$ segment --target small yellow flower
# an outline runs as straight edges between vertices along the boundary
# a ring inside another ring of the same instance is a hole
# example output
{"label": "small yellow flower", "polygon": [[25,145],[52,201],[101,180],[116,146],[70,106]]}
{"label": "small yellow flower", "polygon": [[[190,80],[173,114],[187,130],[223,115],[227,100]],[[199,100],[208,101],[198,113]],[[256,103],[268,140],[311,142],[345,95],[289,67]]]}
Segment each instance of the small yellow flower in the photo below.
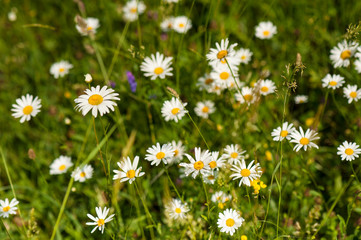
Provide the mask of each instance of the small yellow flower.
{"label": "small yellow flower", "polygon": [[248,239],[246,235],[242,235],[241,238],[241,240],[247,240]]}
{"label": "small yellow flower", "polygon": [[266,158],[269,162],[270,161],[272,160],[272,153],[268,150],[265,152]]}
{"label": "small yellow flower", "polygon": [[315,119],[312,117],[308,118],[307,118],[305,122],[306,126],[309,127],[313,124]]}

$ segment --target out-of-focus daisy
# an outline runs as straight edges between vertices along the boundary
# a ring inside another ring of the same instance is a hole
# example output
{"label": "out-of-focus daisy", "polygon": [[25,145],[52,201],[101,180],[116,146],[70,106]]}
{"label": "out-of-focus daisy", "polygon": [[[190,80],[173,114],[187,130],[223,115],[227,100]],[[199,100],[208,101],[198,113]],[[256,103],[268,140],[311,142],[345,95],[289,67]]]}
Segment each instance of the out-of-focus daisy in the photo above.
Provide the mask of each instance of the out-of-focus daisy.
{"label": "out-of-focus daisy", "polygon": [[90,34],[95,34],[97,29],[99,28],[100,24],[99,25],[99,20],[96,18],[88,17],[90,18],[83,19],[85,24],[84,26],[80,26],[78,23],[76,26],[76,28],[81,35],[86,36]]}
{"label": "out-of-focus daisy", "polygon": [[93,174],[93,167],[90,165],[87,164],[82,167],[83,168],[78,167],[73,171],[71,176],[74,178],[74,181],[84,182],[86,180],[91,178]]}
{"label": "out-of-focus daisy", "polygon": [[308,96],[306,95],[296,95],[294,99],[296,104],[298,104],[307,103],[308,101]]}
{"label": "out-of-focus daisy", "polygon": [[355,53],[357,49],[358,45],[356,42],[347,42],[345,39],[344,41],[337,44],[331,51],[330,58],[335,68],[342,67],[348,67],[350,63],[350,59]]}
{"label": "out-of-focus daisy", "polygon": [[173,29],[174,21],[174,17],[169,17],[165,19],[161,22],[160,26],[161,28],[161,29],[163,32],[167,32]]}
{"label": "out-of-focus daisy", "polygon": [[73,163],[71,162],[71,158],[66,156],[60,156],[59,158],[55,159],[51,165],[50,166],[50,174],[52,175],[56,175],[65,173],[72,165],[73,167]]}
{"label": "out-of-focus daisy", "polygon": [[230,44],[229,43],[228,37],[227,39],[223,39],[221,40],[221,44],[217,43],[216,44],[216,48],[211,48],[209,53],[206,55],[208,60],[209,60],[211,65],[216,64],[216,63],[221,61],[230,57],[234,57],[236,53],[234,49],[237,45],[237,43],[228,45]]}
{"label": "out-of-focus daisy", "polygon": [[9,21],[16,21],[17,17],[16,12],[17,14],[17,8],[12,8],[10,12],[8,13],[8,17]]}
{"label": "out-of-focus daisy", "polygon": [[151,77],[151,80],[154,80],[159,77],[159,78],[163,79],[167,76],[173,76],[172,72],[170,72],[174,69],[171,67],[172,62],[172,57],[164,57],[164,55],[159,53],[160,52],[156,52],[156,55],[152,54],[151,57],[146,57],[140,67],[146,77]]}
{"label": "out-of-focus daisy", "polygon": [[209,163],[211,159],[211,155],[208,150],[207,150],[202,153],[201,149],[196,147],[195,150],[195,158],[187,154],[184,155],[189,159],[190,163],[182,163],[179,165],[186,168],[185,172],[186,176],[187,176],[191,174],[194,179],[199,173],[203,175],[207,175],[210,171]]}
{"label": "out-of-focus daisy", "polygon": [[176,3],[180,1],[178,0],[163,0],[164,2],[169,3]]}
{"label": "out-of-focus daisy", "polygon": [[168,164],[168,161],[171,161],[171,159],[174,155],[175,154],[174,151],[175,151],[172,145],[170,144],[163,144],[162,146],[158,143],[147,149],[147,153],[145,159],[146,160],[151,162],[151,165],[155,165],[158,166],[162,160],[164,164]]}
{"label": "out-of-focus daisy", "polygon": [[8,218],[10,214],[15,215],[16,213],[17,208],[16,205],[20,202],[15,199],[17,198],[13,198],[10,203],[7,197],[4,201],[2,200],[0,200],[0,217],[7,218]]}
{"label": "out-of-focus daisy", "polygon": [[221,156],[219,156],[219,152],[217,151],[213,151],[215,152],[211,152],[211,158],[209,164],[209,166],[213,174],[214,170],[218,170],[224,166],[225,158],[224,160],[223,155]]}
{"label": "out-of-focus daisy", "polygon": [[258,81],[256,85],[259,89],[261,95],[267,95],[275,92],[276,88],[275,83],[272,81],[268,79],[264,80],[262,80]]}
{"label": "out-of-focus daisy", "polygon": [[278,127],[272,131],[271,136],[272,136],[274,141],[281,141],[285,138],[290,141],[292,132],[296,130],[292,123],[284,122],[282,125],[282,127]]}
{"label": "out-of-focus daisy", "polygon": [[92,78],[91,74],[87,73],[89,74],[86,74],[84,75],[85,79],[86,84],[87,83],[91,83],[93,79]]}
{"label": "out-of-focus daisy", "polygon": [[306,151],[308,146],[310,148],[314,147],[318,149],[319,148],[315,143],[311,142],[318,139],[321,138],[317,136],[318,133],[313,130],[309,129],[304,133],[302,127],[299,127],[299,131],[295,130],[292,132],[291,137],[292,138],[290,142],[296,143],[296,144],[293,149],[294,150],[297,152],[302,148]]}
{"label": "out-of-focus daisy", "polygon": [[357,144],[355,143],[345,141],[336,149],[338,150],[337,154],[340,155],[342,160],[344,160],[351,161],[356,159],[354,158],[358,158],[360,153],[361,153],[361,150]]}
{"label": "out-of-focus daisy", "polygon": [[232,73],[230,69],[228,66],[221,66],[213,69],[213,70],[211,73],[211,78],[215,80],[217,84],[225,88],[229,87],[233,81],[233,79],[232,72],[234,73],[235,78],[238,78],[237,71],[238,73],[238,69],[234,67],[231,67]]}
{"label": "out-of-focus daisy", "polygon": [[194,110],[197,116],[204,118],[208,118],[209,116],[209,114],[214,113],[216,108],[215,107],[213,102],[208,100],[203,102],[198,102]]}
{"label": "out-of-focus daisy", "polygon": [[186,103],[181,103],[178,98],[174,97],[169,101],[165,101],[161,110],[162,115],[165,119],[166,121],[173,120],[176,122],[182,118],[187,112],[187,110],[183,108],[188,104]]}
{"label": "out-of-focus daisy", "polygon": [[255,36],[260,39],[269,39],[273,37],[277,32],[277,30],[276,26],[273,25],[272,22],[268,21],[266,22],[260,22],[255,28]]}
{"label": "out-of-focus daisy", "polygon": [[200,90],[205,90],[209,92],[212,87],[214,86],[215,82],[215,80],[209,75],[211,74],[205,74],[205,75],[199,78],[196,85],[199,89]]}
{"label": "out-of-focus daisy", "polygon": [[189,19],[185,16],[177,16],[179,17],[175,17],[173,23],[173,30],[179,33],[184,33],[188,32],[189,28],[190,30],[192,26],[191,20]]}
{"label": "out-of-focus daisy", "polygon": [[358,59],[354,61],[355,68],[358,73],[361,73],[361,59]]}
{"label": "out-of-focus daisy", "polygon": [[357,85],[347,85],[347,86],[343,88],[343,92],[345,97],[348,99],[348,103],[350,104],[353,101],[357,102],[361,97],[361,89],[357,89]]}
{"label": "out-of-focus daisy", "polygon": [[252,57],[253,53],[248,49],[240,48],[242,49],[237,50],[235,56],[238,60],[239,58],[240,63],[247,64],[249,63]]}
{"label": "out-of-focus daisy", "polygon": [[254,161],[255,160],[252,160],[247,167],[244,159],[242,159],[239,165],[240,166],[234,165],[231,169],[234,173],[229,176],[234,179],[231,180],[235,180],[241,178],[239,185],[240,187],[243,183],[244,184],[248,186],[252,186],[249,183],[255,179],[260,178],[262,173],[260,169],[259,163],[257,163],[253,165]]}
{"label": "out-of-focus daisy", "polygon": [[189,210],[187,204],[182,204],[182,202],[178,199],[172,199],[166,206],[166,211],[169,216],[173,219],[177,220],[178,219],[184,219],[186,214]]}
{"label": "out-of-focus daisy", "polygon": [[181,141],[175,142],[177,141],[172,141],[171,144],[174,150],[174,154],[172,159],[168,161],[170,162],[169,163],[177,162],[183,159],[183,158],[185,151],[185,147]]}
{"label": "out-of-focus daisy", "polygon": [[235,95],[235,99],[242,104],[243,103],[247,103],[249,105],[254,103],[258,101],[258,94],[257,96],[254,92],[254,89],[246,86],[241,88],[241,93],[243,94],[237,93]]}
{"label": "out-of-focus daisy", "polygon": [[213,171],[215,172],[208,172],[207,174],[203,175],[202,174],[203,181],[207,184],[214,184],[218,176],[218,171]]}
{"label": "out-of-focus daisy", "polygon": [[115,174],[113,178],[113,180],[121,179],[120,180],[120,182],[124,182],[129,180],[130,185],[133,181],[134,181],[136,177],[140,177],[144,175],[146,173],[142,172],[141,173],[142,167],[138,167],[139,158],[137,155],[134,159],[133,164],[128,156],[127,158],[124,158],[122,162],[117,162],[118,165],[121,170],[122,171],[116,170],[112,170]]}
{"label": "out-of-focus daisy", "polygon": [[242,224],[244,221],[244,220],[239,214],[236,210],[230,209],[226,209],[223,213],[219,213],[219,215],[217,223],[219,228],[221,228],[220,232],[224,232],[231,235],[232,236],[235,232]]}
{"label": "out-of-focus daisy", "polygon": [[125,5],[122,10],[123,10],[123,17],[125,21],[127,21],[131,22],[137,20],[139,15],[145,12],[146,7],[143,1],[135,0],[129,0]]}
{"label": "out-of-focus daisy", "polygon": [[247,151],[243,151],[239,145],[237,144],[230,144],[232,145],[228,145],[224,148],[224,152],[226,152],[222,155],[223,157],[223,158],[227,159],[229,164],[238,164],[241,159],[244,159],[244,155],[243,154]]}
{"label": "out-of-focus daisy", "polygon": [[214,87],[210,88],[208,92],[210,93],[214,93],[218,95],[220,95],[223,89],[224,89],[221,85],[216,82],[213,86]]}
{"label": "out-of-focus daisy", "polygon": [[215,192],[211,197],[211,201],[215,203],[218,203],[218,207],[221,209],[223,209],[226,203],[228,202],[232,199],[232,195],[224,193],[223,191],[217,191],[219,192]]}
{"label": "out-of-focus daisy", "polygon": [[54,77],[56,79],[60,78],[58,77],[63,77],[67,74],[68,74],[70,69],[74,66],[67,61],[61,60],[63,61],[57,62],[51,65],[50,72]]}
{"label": "out-of-focus daisy", "polygon": [[116,106],[115,100],[121,100],[116,96],[120,95],[118,93],[114,93],[114,90],[105,86],[100,89],[99,85],[94,88],[94,87],[85,90],[85,94],[81,95],[73,101],[77,104],[75,108],[82,112],[83,117],[91,110],[94,117],[97,117],[98,111],[102,117],[104,113],[109,113],[109,109],[110,110],[114,111],[114,106]]}
{"label": "out-of-focus daisy", "polygon": [[12,116],[16,118],[20,118],[20,123],[23,123],[24,121],[28,121],[32,118],[30,117],[35,117],[40,111],[41,105],[41,101],[36,95],[35,99],[32,95],[26,94],[26,95],[21,97],[21,98],[16,99],[16,104],[13,104],[12,107],[11,111],[13,111]]}
{"label": "out-of-focus daisy", "polygon": [[344,83],[345,82],[343,77],[337,74],[332,74],[334,75],[328,74],[322,79],[322,87],[335,89],[341,87]]}
{"label": "out-of-focus daisy", "polygon": [[113,214],[108,217],[107,216],[109,212],[110,209],[106,207],[102,210],[101,207],[97,207],[95,208],[97,216],[95,217],[88,213],[87,216],[94,222],[87,222],[86,225],[95,225],[95,226],[91,232],[92,234],[97,228],[103,234],[105,227],[105,223],[112,221],[115,214]]}

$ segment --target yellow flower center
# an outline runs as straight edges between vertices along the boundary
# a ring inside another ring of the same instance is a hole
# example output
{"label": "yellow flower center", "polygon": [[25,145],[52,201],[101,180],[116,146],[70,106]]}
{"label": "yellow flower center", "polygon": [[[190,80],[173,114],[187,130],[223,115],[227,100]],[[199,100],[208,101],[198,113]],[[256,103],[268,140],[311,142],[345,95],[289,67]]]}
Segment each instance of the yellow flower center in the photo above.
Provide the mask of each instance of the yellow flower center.
{"label": "yellow flower center", "polygon": [[229,73],[227,72],[221,72],[223,73],[219,73],[221,74],[219,75],[222,80],[227,80],[229,77]]}
{"label": "yellow flower center", "polygon": [[104,225],[104,219],[99,219],[97,222],[98,226],[100,226]]}
{"label": "yellow flower center", "polygon": [[269,36],[270,35],[270,31],[266,30],[267,31],[263,31],[263,35],[265,36]]}
{"label": "yellow flower center", "polygon": [[176,149],[174,152],[174,156],[177,156],[179,154],[179,150]]}
{"label": "yellow flower center", "polygon": [[230,154],[231,158],[237,158],[238,154],[237,152],[234,152]]}
{"label": "yellow flower center", "polygon": [[357,93],[353,91],[354,92],[352,92],[349,94],[351,98],[356,98],[357,97]]}
{"label": "yellow flower center", "polygon": [[198,161],[194,163],[194,167],[196,170],[200,170],[203,169],[204,165],[204,163],[202,161]]}
{"label": "yellow flower center", "polygon": [[80,175],[80,177],[84,178],[86,175],[86,173],[85,172],[81,172]]}
{"label": "yellow flower center", "polygon": [[217,53],[217,58],[220,59],[221,59],[227,56],[228,52],[226,50],[222,50]]}
{"label": "yellow flower center", "polygon": [[131,13],[136,13],[137,12],[137,8],[132,8],[130,9]]}
{"label": "yellow flower center", "polygon": [[300,144],[305,145],[309,144],[309,139],[304,137],[300,139]]}
{"label": "yellow flower center", "polygon": [[235,223],[235,221],[231,218],[230,218],[226,220],[226,224],[228,227],[232,227]]}
{"label": "yellow flower center", "polygon": [[66,166],[64,164],[60,166],[59,169],[61,171],[65,170]]}
{"label": "yellow flower center", "polygon": [[213,79],[209,78],[205,80],[205,84],[207,85],[211,85],[209,84],[213,83]]}
{"label": "yellow flower center", "polygon": [[154,73],[158,75],[162,74],[164,71],[165,70],[161,67],[158,67],[154,69]]}
{"label": "yellow flower center", "polygon": [[164,152],[160,152],[156,154],[156,158],[159,159],[163,159],[165,157],[165,153]]}
{"label": "yellow flower center", "polygon": [[329,84],[331,86],[336,86],[337,84],[337,82],[335,81],[330,81]]}
{"label": "yellow flower center", "polygon": [[220,62],[223,64],[226,64],[226,60],[224,59],[223,58]]}
{"label": "yellow flower center", "polygon": [[211,161],[209,164],[210,168],[212,168],[212,169],[216,167],[217,167],[217,165],[216,161]]}
{"label": "yellow flower center", "polygon": [[221,202],[219,202],[218,205],[219,208],[222,209],[224,208],[224,204]]}
{"label": "yellow flower center", "polygon": [[268,92],[269,88],[265,86],[264,85],[261,89],[262,92]]}
{"label": "yellow flower center", "polygon": [[346,50],[342,52],[340,56],[342,60],[343,59],[344,60],[350,58],[351,56],[351,51],[350,50]]}
{"label": "yellow flower center", "polygon": [[135,177],[135,170],[129,170],[126,174],[126,176],[130,179]]}
{"label": "yellow flower center", "polygon": [[206,106],[202,108],[202,112],[207,113],[209,112],[209,108]]}
{"label": "yellow flower center", "polygon": [[251,94],[248,94],[244,95],[245,102],[246,101],[250,101],[254,98],[253,97]]}
{"label": "yellow flower center", "polygon": [[23,113],[26,115],[28,115],[32,113],[33,109],[33,107],[29,105],[23,108]]}
{"label": "yellow flower center", "polygon": [[60,67],[59,72],[64,72],[65,70],[65,68],[61,68]]}
{"label": "yellow flower center", "polygon": [[171,111],[172,114],[175,115],[181,110],[178,108],[173,108]]}
{"label": "yellow flower center", "polygon": [[176,208],[175,211],[178,215],[179,214],[181,213],[181,209],[180,208]]}
{"label": "yellow flower center", "polygon": [[208,180],[214,180],[215,179],[214,175],[209,175],[208,178]]}
{"label": "yellow flower center", "polygon": [[246,177],[250,176],[251,173],[249,169],[242,169],[241,171],[241,175],[242,177]]}
{"label": "yellow flower center", "polygon": [[288,135],[288,131],[284,130],[282,130],[280,134],[281,137],[286,137]]}
{"label": "yellow flower center", "polygon": [[5,212],[8,212],[10,210],[10,206],[7,206],[3,208],[4,213]]}
{"label": "yellow flower center", "polygon": [[93,28],[90,26],[88,26],[87,29],[87,31],[91,31]]}
{"label": "yellow flower center", "polygon": [[245,60],[246,58],[245,54],[244,56],[243,54],[241,57],[242,60]]}
{"label": "yellow flower center", "polygon": [[97,94],[93,94],[93,95],[89,97],[88,102],[90,104],[94,106],[97,105],[101,104],[103,101],[103,97],[101,95]]}
{"label": "yellow flower center", "polygon": [[185,25],[183,23],[179,23],[178,27],[179,26],[181,28],[183,28]]}
{"label": "yellow flower center", "polygon": [[346,154],[348,155],[352,155],[354,152],[351,148],[347,148],[345,151]]}

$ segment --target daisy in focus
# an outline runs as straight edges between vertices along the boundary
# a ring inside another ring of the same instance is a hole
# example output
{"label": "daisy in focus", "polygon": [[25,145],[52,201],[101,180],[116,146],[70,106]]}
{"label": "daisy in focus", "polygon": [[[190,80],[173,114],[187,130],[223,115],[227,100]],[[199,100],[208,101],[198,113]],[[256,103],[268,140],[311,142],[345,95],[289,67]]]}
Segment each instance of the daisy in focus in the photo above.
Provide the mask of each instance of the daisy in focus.
{"label": "daisy in focus", "polygon": [[221,228],[220,232],[224,232],[231,235],[232,236],[239,227],[243,224],[244,220],[239,214],[236,210],[230,209],[226,209],[224,212],[220,213],[219,214],[219,215],[217,223],[219,228]]}
{"label": "daisy in focus", "polygon": [[357,102],[361,97],[361,89],[357,89],[357,85],[347,85],[347,86],[343,88],[343,92],[345,97],[348,99],[348,103],[350,104],[353,101]]}
{"label": "daisy in focus", "polygon": [[214,113],[216,109],[213,102],[208,100],[203,102],[198,102],[194,110],[197,116],[204,118],[208,118],[210,113],[211,114]]}
{"label": "daisy in focus", "polygon": [[237,71],[238,73],[238,68],[234,67],[231,67],[232,73],[230,69],[228,66],[219,66],[214,68],[210,75],[212,79],[214,79],[218,85],[224,88],[230,87],[230,86],[233,81],[233,79],[232,72],[233,72],[235,78],[237,79],[238,78]]}
{"label": "daisy in focus", "polygon": [[20,202],[15,199],[17,198],[13,198],[10,203],[7,197],[4,201],[2,200],[0,200],[0,217],[7,218],[8,218],[10,214],[15,215],[18,208],[15,206]]}
{"label": "daisy in focus", "polygon": [[55,159],[51,165],[50,166],[50,174],[52,175],[56,175],[65,173],[72,165],[73,167],[73,163],[71,162],[71,158],[66,156],[60,156],[59,158]]}
{"label": "daisy in focus", "polygon": [[172,163],[177,162],[183,159],[184,154],[186,149],[181,140],[177,142],[173,140],[171,143],[172,146],[174,150],[174,154],[172,159],[168,161],[170,162],[168,163]]}
{"label": "daisy in focus", "polygon": [[275,83],[272,81],[268,79],[264,80],[261,80],[256,83],[256,87],[259,88],[260,94],[265,96],[269,94],[274,93],[276,89]]}
{"label": "daisy in focus", "polygon": [[175,151],[172,145],[170,144],[163,144],[162,146],[158,143],[147,149],[147,153],[145,159],[146,160],[151,162],[151,165],[154,165],[158,166],[162,160],[164,164],[168,164],[171,160],[175,153]]}
{"label": "daisy in focus", "polygon": [[36,95],[35,99],[32,95],[26,94],[26,95],[21,97],[21,98],[16,99],[16,104],[13,104],[12,107],[11,111],[13,111],[12,116],[16,118],[20,118],[20,123],[22,123],[31,119],[31,117],[35,117],[40,111],[41,105],[41,101]]}
{"label": "daisy in focus", "polygon": [[121,170],[122,171],[116,170],[112,170],[115,174],[113,178],[113,180],[121,179],[120,180],[120,182],[124,182],[129,180],[129,183],[132,184],[136,177],[140,177],[144,175],[146,173],[142,172],[141,173],[142,167],[138,167],[139,157],[135,156],[133,163],[131,161],[129,157],[125,158],[124,158],[122,162],[117,162],[118,165]]}
{"label": "daisy in focus", "polygon": [[341,156],[341,160],[352,161],[359,157],[359,155],[361,152],[361,150],[357,144],[355,143],[345,141],[336,149],[338,150],[337,154]]}
{"label": "daisy in focus", "polygon": [[83,168],[78,167],[73,171],[71,175],[74,179],[74,181],[85,182],[86,180],[91,178],[93,174],[94,168],[90,165],[87,164],[82,167]]}
{"label": "daisy in focus", "polygon": [[115,214],[113,214],[108,217],[107,216],[109,212],[110,209],[106,207],[102,210],[101,207],[97,207],[95,208],[97,216],[95,217],[88,213],[87,216],[94,222],[87,222],[86,225],[95,225],[95,226],[91,232],[92,234],[97,228],[103,234],[105,227],[105,223],[112,221]]}
{"label": "daisy in focus", "polygon": [[161,79],[167,78],[165,77],[168,76],[173,76],[172,72],[170,72],[174,69],[171,67],[172,63],[172,57],[164,57],[164,55],[159,53],[160,52],[156,52],[156,55],[152,54],[151,57],[146,57],[140,67],[141,71],[145,72],[144,73],[144,76],[149,77],[151,77],[151,80],[154,80],[159,77]]}
{"label": "daisy in focus", "polygon": [[282,127],[278,127],[272,131],[271,136],[273,137],[273,141],[281,141],[285,138],[288,140],[292,139],[291,138],[291,134],[296,130],[292,123],[284,122],[282,125]]}
{"label": "daisy in focus", "polygon": [[218,43],[216,43],[216,48],[211,48],[209,53],[206,56],[208,60],[209,60],[211,65],[214,65],[223,60],[227,59],[231,57],[234,57],[236,53],[234,49],[237,45],[237,43],[233,44],[229,44],[229,42],[228,38],[226,39],[222,39],[220,44]]}
{"label": "daisy in focus", "polygon": [[258,101],[258,97],[254,92],[253,88],[248,87],[246,86],[241,88],[241,93],[243,94],[237,93],[235,95],[236,102],[237,101],[241,103],[241,104],[246,103],[249,105],[254,103]]}
{"label": "daisy in focus", "polygon": [[235,56],[235,57],[239,59],[240,63],[247,64],[251,61],[251,58],[253,54],[249,49],[240,48],[242,49],[237,50]]}
{"label": "daisy in focus", "polygon": [[71,64],[67,61],[61,60],[63,61],[57,62],[51,65],[50,72],[54,77],[56,79],[60,78],[58,77],[63,77],[70,72],[68,71],[73,68],[73,65]]}
{"label": "daisy in focus", "polygon": [[208,176],[208,175],[210,171],[209,163],[211,160],[211,155],[208,150],[207,150],[202,153],[201,148],[196,147],[194,151],[195,151],[195,158],[187,154],[184,155],[189,159],[190,163],[181,163],[180,166],[185,167],[185,176],[189,176],[191,173],[193,178],[196,178],[198,174],[204,175]]}
{"label": "daisy in focus", "polygon": [[184,219],[185,217],[185,215],[189,210],[187,206],[187,204],[182,204],[182,202],[178,199],[172,199],[166,206],[166,211],[169,216],[173,219],[177,220],[178,219]]}
{"label": "daisy in focus", "polygon": [[77,103],[75,109],[81,111],[84,117],[91,109],[93,117],[97,117],[98,111],[101,117],[106,113],[110,113],[110,110],[114,111],[114,106],[116,106],[115,100],[121,100],[116,96],[120,95],[118,93],[114,93],[114,90],[105,86],[100,89],[99,85],[95,87],[91,87],[91,89],[86,89],[84,94],[75,99],[74,102]]}
{"label": "daisy in focus", "polygon": [[84,25],[78,23],[76,26],[77,31],[82,35],[85,36],[92,34],[95,34],[97,29],[100,27],[99,20],[96,18],[88,17],[90,18],[83,19],[84,23]]}
{"label": "daisy in focus", "polygon": [[137,20],[139,15],[145,12],[146,7],[143,1],[133,0],[129,0],[125,5],[122,10],[123,12],[123,17],[125,21],[132,22]]}
{"label": "daisy in focus", "polygon": [[308,96],[306,95],[296,95],[294,99],[296,104],[298,104],[307,103],[308,101]]}
{"label": "daisy in focus", "polygon": [[173,30],[179,33],[183,33],[182,34],[186,33],[191,29],[192,25],[191,20],[189,19],[185,16],[178,16],[173,19],[173,27],[172,25]]}
{"label": "daisy in focus", "polygon": [[310,148],[314,147],[318,149],[319,148],[315,143],[311,142],[318,139],[321,138],[317,136],[318,133],[313,130],[309,129],[305,132],[304,131],[301,126],[300,128],[299,126],[299,131],[295,130],[292,132],[291,137],[292,138],[290,142],[296,143],[296,144],[293,149],[293,151],[294,149],[297,153],[302,147],[304,151],[306,151],[308,146]]}
{"label": "daisy in focus", "polygon": [[218,170],[224,166],[225,164],[225,158],[224,160],[223,155],[221,156],[219,156],[219,152],[217,151],[213,151],[215,152],[211,152],[211,156],[209,164],[210,169],[212,173],[216,170]]}
{"label": "daisy in focus", "polygon": [[343,77],[337,74],[332,74],[334,75],[328,74],[322,79],[322,87],[326,88],[331,88],[335,90],[336,89],[342,86],[345,82]]}
{"label": "daisy in focus", "polygon": [[188,104],[186,103],[181,103],[178,98],[174,97],[169,101],[165,101],[161,110],[162,115],[165,119],[166,121],[173,120],[176,122],[178,122],[178,120],[181,120],[183,116],[187,113],[187,111],[184,107]]}
{"label": "daisy in focus", "polygon": [[337,44],[331,51],[330,58],[335,68],[342,67],[348,67],[350,63],[350,59],[355,53],[357,49],[358,45],[356,42],[347,42],[345,39],[344,41]]}
{"label": "daisy in focus", "polygon": [[239,145],[237,144],[230,144],[232,145],[228,145],[224,148],[224,152],[226,152],[221,156],[224,158],[229,161],[227,162],[232,165],[233,164],[239,164],[239,163],[241,159],[244,159],[244,155],[243,154],[247,151],[243,151]]}
{"label": "daisy in focus", "polygon": [[277,27],[272,24],[272,22],[268,21],[266,22],[260,22],[255,28],[255,36],[260,39],[271,39],[277,32]]}
{"label": "daisy in focus", "polygon": [[229,176],[234,180],[241,178],[239,185],[240,186],[243,184],[249,186],[251,186],[250,182],[256,179],[260,178],[262,173],[260,169],[259,163],[257,163],[253,165],[254,161],[255,160],[252,160],[247,167],[244,159],[242,159],[239,165],[234,165],[231,169],[234,173]]}

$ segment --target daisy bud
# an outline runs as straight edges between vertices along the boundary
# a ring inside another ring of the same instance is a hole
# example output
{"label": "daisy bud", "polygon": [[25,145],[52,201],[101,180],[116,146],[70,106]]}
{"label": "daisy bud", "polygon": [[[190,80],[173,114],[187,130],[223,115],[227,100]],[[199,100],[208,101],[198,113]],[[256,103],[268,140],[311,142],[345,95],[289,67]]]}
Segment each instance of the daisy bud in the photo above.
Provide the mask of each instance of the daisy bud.
{"label": "daisy bud", "polygon": [[84,75],[85,79],[86,84],[87,83],[91,83],[93,79],[92,80],[92,76],[88,73],[89,74]]}

